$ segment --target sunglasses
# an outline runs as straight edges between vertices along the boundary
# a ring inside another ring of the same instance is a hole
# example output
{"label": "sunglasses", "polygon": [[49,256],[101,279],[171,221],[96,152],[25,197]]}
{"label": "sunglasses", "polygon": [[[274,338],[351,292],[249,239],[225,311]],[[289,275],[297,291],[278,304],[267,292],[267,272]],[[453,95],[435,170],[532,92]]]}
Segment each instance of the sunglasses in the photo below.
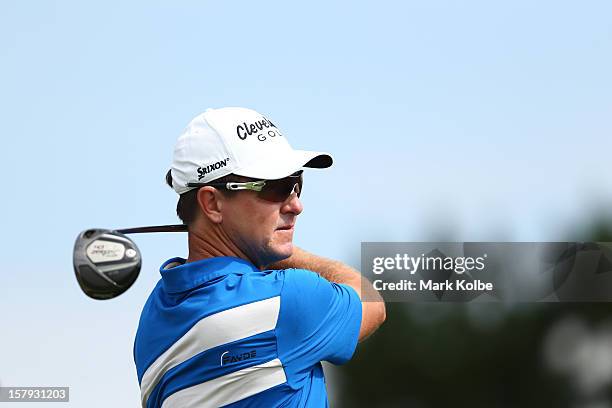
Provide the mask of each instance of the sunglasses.
{"label": "sunglasses", "polygon": [[274,180],[259,180],[244,182],[210,183],[203,183],[193,182],[187,183],[187,187],[201,187],[205,186],[220,187],[233,191],[240,190],[249,190],[256,191],[259,198],[272,202],[285,202],[294,191],[300,198],[303,183],[302,170],[301,170],[285,178]]}

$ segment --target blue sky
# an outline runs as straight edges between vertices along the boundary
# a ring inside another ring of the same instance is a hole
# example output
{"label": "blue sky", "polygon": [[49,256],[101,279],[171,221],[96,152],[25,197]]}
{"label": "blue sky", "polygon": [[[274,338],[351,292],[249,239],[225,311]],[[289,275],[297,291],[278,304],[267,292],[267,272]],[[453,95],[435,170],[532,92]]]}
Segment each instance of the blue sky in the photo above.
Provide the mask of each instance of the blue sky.
{"label": "blue sky", "polygon": [[612,145],[612,6],[607,1],[542,1],[488,2],[422,1],[256,2],[236,1],[150,2],[4,1],[0,7],[0,92],[3,185],[1,246],[4,260],[0,300],[6,323],[0,339],[0,384],[5,385],[71,385],[73,406],[135,405],[139,397],[131,350],[141,306],[158,278],[157,267],[167,258],[186,255],[184,235],[160,234],[135,237],[144,257],[142,275],[131,290],[116,300],[96,303],[80,293],[72,272],[71,251],[77,232],[90,227],[114,228],[175,222],[175,194],[163,184],[176,137],[191,118],[208,107],[245,106],[259,110],[275,122],[296,148],[330,151],[336,160],[332,170],[307,172],[296,243],[318,254],[356,263],[361,240],[425,240],[448,234],[458,240],[564,240],[568,229],[578,226],[612,200],[610,149]]}

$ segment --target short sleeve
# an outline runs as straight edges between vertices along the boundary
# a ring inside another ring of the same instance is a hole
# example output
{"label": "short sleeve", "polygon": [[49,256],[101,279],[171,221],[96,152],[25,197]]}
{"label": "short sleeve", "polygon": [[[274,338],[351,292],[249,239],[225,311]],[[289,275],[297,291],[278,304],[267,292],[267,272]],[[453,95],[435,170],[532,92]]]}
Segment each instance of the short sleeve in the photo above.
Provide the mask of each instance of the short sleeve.
{"label": "short sleeve", "polygon": [[356,347],[362,318],[362,304],[355,290],[348,285],[332,283],[312,271],[300,269],[287,269],[285,275],[281,298],[281,305],[277,330],[277,336],[279,351],[284,362],[305,369],[321,361],[326,361],[336,364],[342,364],[350,360]]}

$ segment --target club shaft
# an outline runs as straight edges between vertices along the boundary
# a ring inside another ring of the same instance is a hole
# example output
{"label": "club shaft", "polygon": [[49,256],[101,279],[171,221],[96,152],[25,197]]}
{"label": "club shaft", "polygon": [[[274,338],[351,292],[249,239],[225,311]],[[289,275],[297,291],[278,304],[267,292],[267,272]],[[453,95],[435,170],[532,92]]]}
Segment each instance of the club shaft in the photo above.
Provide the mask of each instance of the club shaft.
{"label": "club shaft", "polygon": [[175,225],[168,225],[154,226],[140,227],[130,228],[118,229],[115,231],[125,234],[145,233],[160,232],[187,232],[187,226],[183,224],[177,224]]}

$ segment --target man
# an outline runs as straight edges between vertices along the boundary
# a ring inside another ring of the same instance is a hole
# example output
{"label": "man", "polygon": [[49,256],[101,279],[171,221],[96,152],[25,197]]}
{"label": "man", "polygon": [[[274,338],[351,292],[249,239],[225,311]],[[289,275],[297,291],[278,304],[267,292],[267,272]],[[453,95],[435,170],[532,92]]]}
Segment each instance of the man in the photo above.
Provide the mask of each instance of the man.
{"label": "man", "polygon": [[144,306],[135,340],[134,353],[143,407],[326,407],[328,403],[321,361],[342,364],[350,359],[358,342],[376,330],[385,319],[385,307],[378,294],[358,272],[341,263],[316,256],[293,246],[292,240],[297,218],[303,209],[300,199],[304,167],[325,168],[332,164],[332,157],[325,153],[293,150],[281,132],[270,120],[254,111],[242,108],[224,108],[207,111],[193,119],[178,139],[167,181],[180,196],[176,212],[188,227],[188,259],[172,258],[160,267],[161,278]]}

